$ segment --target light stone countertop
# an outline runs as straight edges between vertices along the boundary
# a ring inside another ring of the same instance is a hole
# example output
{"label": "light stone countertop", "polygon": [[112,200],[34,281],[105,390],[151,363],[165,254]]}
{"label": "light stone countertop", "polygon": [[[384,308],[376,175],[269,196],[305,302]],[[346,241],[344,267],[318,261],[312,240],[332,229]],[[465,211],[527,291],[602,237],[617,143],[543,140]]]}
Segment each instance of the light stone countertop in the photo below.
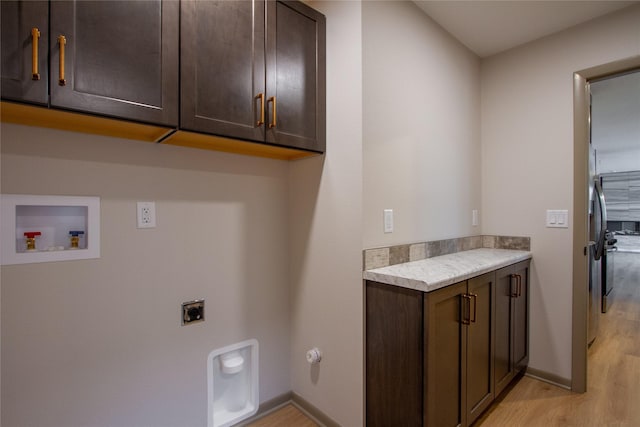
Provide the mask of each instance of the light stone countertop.
{"label": "light stone countertop", "polygon": [[421,291],[429,292],[456,283],[531,258],[532,254],[528,251],[516,250],[480,248],[461,252],[369,270],[363,272],[364,279]]}

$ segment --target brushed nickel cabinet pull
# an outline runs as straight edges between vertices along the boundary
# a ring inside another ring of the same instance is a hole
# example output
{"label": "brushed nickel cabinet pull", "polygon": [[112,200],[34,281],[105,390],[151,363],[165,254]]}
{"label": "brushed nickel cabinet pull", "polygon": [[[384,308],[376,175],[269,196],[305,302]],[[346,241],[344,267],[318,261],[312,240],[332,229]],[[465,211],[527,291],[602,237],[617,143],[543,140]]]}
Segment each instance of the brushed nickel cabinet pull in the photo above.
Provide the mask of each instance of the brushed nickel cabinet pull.
{"label": "brushed nickel cabinet pull", "polygon": [[60,86],[66,86],[65,71],[65,53],[66,37],[61,34],[58,38],[58,43],[60,47],[59,58],[59,82],[58,82]]}
{"label": "brushed nickel cabinet pull", "polygon": [[258,121],[257,122],[257,126],[262,126],[265,122],[265,104],[264,99],[265,101],[265,96],[263,93],[259,93],[256,97],[256,99],[260,99],[260,117]]}
{"label": "brushed nickel cabinet pull", "polygon": [[268,102],[273,104],[272,105],[272,111],[271,109],[272,115],[272,120],[269,124],[269,128],[275,128],[277,124],[277,119],[276,102],[276,98],[277,97],[273,96],[269,98]]}
{"label": "brushed nickel cabinet pull", "polygon": [[35,27],[31,29],[32,43],[32,80],[40,80],[40,75],[38,65],[38,49],[40,34],[39,28]]}

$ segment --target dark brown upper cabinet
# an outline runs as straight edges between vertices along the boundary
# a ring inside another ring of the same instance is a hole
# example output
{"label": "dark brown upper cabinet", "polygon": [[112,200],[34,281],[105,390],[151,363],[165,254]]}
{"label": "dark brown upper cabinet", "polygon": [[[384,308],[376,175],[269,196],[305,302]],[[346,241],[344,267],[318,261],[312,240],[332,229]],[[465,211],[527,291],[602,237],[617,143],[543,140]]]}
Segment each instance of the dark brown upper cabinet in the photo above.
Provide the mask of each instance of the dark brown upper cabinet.
{"label": "dark brown upper cabinet", "polygon": [[54,107],[168,126],[178,126],[179,18],[179,1],[51,1],[50,6],[50,105]]}
{"label": "dark brown upper cabinet", "polygon": [[239,1],[188,1],[181,2],[181,129],[319,152],[325,151],[325,16],[300,2],[247,0]]}
{"label": "dark brown upper cabinet", "polygon": [[47,1],[4,1],[0,2],[1,12],[1,83],[0,92],[4,99],[47,105],[48,101],[48,75],[49,5]]}

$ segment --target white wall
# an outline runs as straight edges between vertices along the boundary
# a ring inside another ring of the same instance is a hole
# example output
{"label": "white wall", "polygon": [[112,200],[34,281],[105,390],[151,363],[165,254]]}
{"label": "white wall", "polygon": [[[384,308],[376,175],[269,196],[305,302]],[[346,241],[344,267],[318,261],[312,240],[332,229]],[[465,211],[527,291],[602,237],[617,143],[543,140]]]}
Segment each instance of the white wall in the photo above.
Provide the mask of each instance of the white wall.
{"label": "white wall", "polygon": [[[328,1],[310,3],[327,16],[327,155],[323,158],[312,158],[291,163],[290,175],[291,279],[291,313],[292,342],[291,365],[293,390],[342,426],[363,426],[363,314],[362,263],[362,96],[361,3]],[[318,365],[311,366],[306,362],[305,352],[316,345],[323,351],[323,361]]]}
{"label": "white wall", "polygon": [[[227,154],[7,124],[2,124],[2,193],[92,195],[101,197],[101,259],[7,266],[2,267],[2,424],[6,426],[204,426],[207,422],[207,355],[214,349],[253,337],[260,343],[260,398],[262,402],[291,390],[289,354],[291,325],[288,267],[289,222],[288,197],[288,163]],[[206,321],[189,326],[181,326],[180,303],[201,298],[206,300]],[[155,200],[158,226],[154,229],[136,229],[136,204],[138,200]]]}
{"label": "white wall", "polygon": [[[480,208],[480,60],[436,24],[413,2],[363,2],[363,109],[364,225],[363,246],[367,248],[480,234],[480,228],[471,226],[471,210]],[[391,235],[383,233],[383,211],[386,207],[394,210],[395,230]]]}
{"label": "white wall", "polygon": [[572,229],[549,229],[544,226],[546,209],[572,209],[573,200],[573,72],[631,56],[640,54],[640,6],[635,6],[482,61],[482,188],[483,234],[531,235],[533,256],[531,299],[531,367],[568,380],[571,376],[572,238]]}

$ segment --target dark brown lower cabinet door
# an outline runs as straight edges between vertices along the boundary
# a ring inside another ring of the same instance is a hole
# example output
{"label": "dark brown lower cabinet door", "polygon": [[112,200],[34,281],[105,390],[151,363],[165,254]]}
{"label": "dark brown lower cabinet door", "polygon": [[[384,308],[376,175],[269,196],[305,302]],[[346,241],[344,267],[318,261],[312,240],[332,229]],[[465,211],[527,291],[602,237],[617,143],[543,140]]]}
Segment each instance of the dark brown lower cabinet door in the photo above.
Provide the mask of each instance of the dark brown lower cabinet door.
{"label": "dark brown lower cabinet door", "polygon": [[495,350],[494,361],[495,395],[499,395],[514,377],[513,349],[512,338],[513,340],[512,299],[512,275],[513,267],[509,266],[496,271],[496,287],[495,291],[496,295],[495,304]]}
{"label": "dark brown lower cabinet door", "polygon": [[49,6],[47,1],[8,1],[2,0],[0,4],[1,26],[1,86],[0,91],[2,98],[12,100],[43,104],[48,104],[48,71],[49,29],[48,22],[49,14],[48,10]]}
{"label": "dark brown lower cabinet door", "polygon": [[140,1],[50,1],[51,24],[50,53],[50,86],[51,106],[67,109],[168,126],[178,126],[179,18],[179,2],[175,0],[148,0]]}
{"label": "dark brown lower cabinet door", "polygon": [[491,272],[468,280],[468,294],[471,299],[471,320],[468,326],[466,357],[467,361],[466,366],[466,425],[470,425],[491,403],[494,397],[493,390],[494,377],[493,364],[493,312],[495,281],[495,273]]}
{"label": "dark brown lower cabinet door", "polygon": [[425,317],[426,373],[425,377],[426,391],[424,398],[425,402],[424,425],[431,427],[452,427],[464,425],[463,414],[461,408],[465,407],[463,400],[464,396],[463,389],[464,384],[462,372],[466,359],[464,353],[467,329],[461,322],[463,314],[467,307],[463,300],[462,296],[466,291],[467,282],[462,282],[428,293],[425,298]]}
{"label": "dark brown lower cabinet door", "polygon": [[517,294],[518,296],[514,298],[514,312],[513,316],[514,320],[513,357],[516,372],[523,370],[528,365],[529,357],[529,345],[528,341],[529,333],[529,271],[530,261],[525,261],[514,265],[514,273],[519,277],[520,285]]}
{"label": "dark brown lower cabinet door", "polygon": [[423,294],[413,290],[367,281],[366,286],[366,425],[370,427],[411,426],[420,426],[422,422],[422,390],[423,362],[422,322]]}

